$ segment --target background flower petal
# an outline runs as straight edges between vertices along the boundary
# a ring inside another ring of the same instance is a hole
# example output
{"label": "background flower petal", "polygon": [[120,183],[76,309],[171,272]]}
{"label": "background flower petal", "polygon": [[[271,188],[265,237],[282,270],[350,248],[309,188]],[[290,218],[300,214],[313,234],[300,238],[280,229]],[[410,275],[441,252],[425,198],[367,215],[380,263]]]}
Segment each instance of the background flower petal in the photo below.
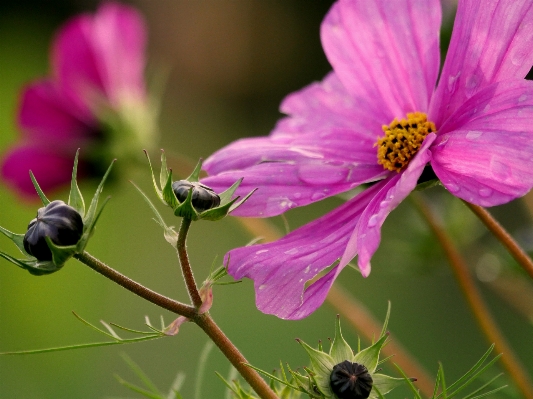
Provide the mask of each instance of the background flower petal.
{"label": "background flower petal", "polygon": [[369,103],[373,110],[372,114],[383,124],[389,124],[394,117],[404,117],[407,112],[426,111],[436,82],[439,69],[439,34],[441,19],[441,6],[439,0],[351,0],[341,0],[333,5],[322,25],[321,36],[324,50],[336,74],[354,98],[357,104]]}
{"label": "background flower petal", "polygon": [[466,102],[444,125],[432,149],[433,156],[432,163],[433,169],[443,184],[452,194],[472,203],[483,206],[490,206],[502,204],[523,195],[533,187],[533,171],[530,166],[533,159],[533,82],[522,80],[512,80],[494,84],[482,90]]}
{"label": "background flower petal", "polygon": [[23,91],[18,119],[19,125],[27,138],[34,140],[62,140],[77,141],[85,139],[96,133],[96,120],[83,109],[79,109],[62,94],[53,83],[47,80],[43,80],[30,85]]}
{"label": "background flower petal", "polygon": [[524,78],[533,64],[533,52],[530,47],[533,40],[533,5],[532,1],[502,0],[485,1],[481,4],[478,0],[465,0],[459,2],[450,45],[436,93],[431,104],[430,119],[439,127],[460,105],[482,88],[492,83],[512,78]]}
{"label": "background flower petal", "polygon": [[292,232],[276,242],[239,248],[230,251],[226,256],[226,262],[229,256],[229,274],[238,279],[246,277],[254,280],[257,308],[265,313],[274,314],[282,318],[303,318],[320,306],[336,276],[342,268],[334,268],[304,291],[306,283],[339,259],[352,232],[362,212],[378,190],[373,186],[328,214]]}
{"label": "background flower petal", "polygon": [[372,199],[362,214],[356,228],[353,232],[347,245],[339,266],[343,267],[351,261],[356,254],[358,255],[358,266],[363,276],[368,276],[371,270],[370,259],[378,248],[381,238],[381,227],[389,213],[394,209],[413,191],[424,168],[430,160],[432,155],[429,149],[436,138],[436,134],[429,134],[424,141],[421,148],[405,170],[377,184],[379,191]]}
{"label": "background flower petal", "polygon": [[[36,198],[37,195],[30,178],[29,171],[31,170],[35,176],[40,186],[45,192],[66,184],[70,181],[72,172],[73,156],[75,149],[70,152],[61,153],[53,146],[47,149],[46,145],[41,143],[40,145],[14,147],[5,154],[3,156],[4,161],[2,165],[1,173],[3,178],[8,184],[12,186],[22,195],[28,198]],[[78,168],[79,175],[84,175],[84,165],[81,161]]]}
{"label": "background flower petal", "polygon": [[92,46],[96,57],[100,64],[101,78],[107,94],[112,104],[117,105],[118,102],[123,101],[125,96],[133,96],[139,99],[143,99],[145,92],[144,80],[146,33],[146,28],[143,18],[137,10],[131,7],[112,2],[102,4],[95,15],[93,22]]}

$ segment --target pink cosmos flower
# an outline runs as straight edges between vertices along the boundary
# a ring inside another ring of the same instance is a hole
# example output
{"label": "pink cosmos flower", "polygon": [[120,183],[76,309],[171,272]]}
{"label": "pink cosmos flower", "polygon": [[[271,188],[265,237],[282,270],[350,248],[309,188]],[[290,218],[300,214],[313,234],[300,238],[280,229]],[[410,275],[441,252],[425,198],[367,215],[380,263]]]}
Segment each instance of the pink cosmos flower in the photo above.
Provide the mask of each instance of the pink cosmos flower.
{"label": "pink cosmos flower", "polygon": [[69,20],[57,33],[51,49],[52,76],[30,83],[23,91],[18,117],[18,123],[22,133],[19,142],[3,155],[1,170],[2,176],[16,191],[25,196],[35,196],[35,191],[27,173],[31,168],[44,191],[69,183],[74,155],[77,148],[82,147],[78,172],[80,176],[91,174],[93,165],[104,160],[106,166],[110,157],[117,155],[118,144],[111,133],[115,128],[130,142],[121,146],[127,147],[138,140],[147,141],[151,134],[150,120],[144,82],[146,31],[142,17],[131,7],[115,3],[104,3],[94,15],[83,14]]}
{"label": "pink cosmos flower", "polygon": [[[370,260],[379,245],[381,227],[386,217],[415,187],[427,165],[451,194],[480,206],[498,205],[524,195],[533,185],[533,83],[523,80],[533,63],[533,3],[528,0],[494,0],[481,3],[476,0],[460,0],[448,54],[439,78],[439,31],[442,9],[438,0],[340,0],[332,6],[321,27],[322,45],[334,71],[324,79],[288,96],[280,107],[286,115],[268,137],[243,139],[231,144],[211,156],[204,165],[210,176],[202,182],[219,191],[244,175],[240,190],[245,193],[258,186],[258,190],[235,214],[243,216],[272,216],[349,190],[363,183],[374,182],[371,186],[332,212],[294,231],[276,242],[235,249],[229,253],[229,273],[237,279],[248,277],[254,280],[257,305],[261,311],[290,319],[304,318],[321,305],[337,275],[357,255],[358,266],[363,276],[370,274]],[[332,265],[331,270],[314,280],[323,270]]]}

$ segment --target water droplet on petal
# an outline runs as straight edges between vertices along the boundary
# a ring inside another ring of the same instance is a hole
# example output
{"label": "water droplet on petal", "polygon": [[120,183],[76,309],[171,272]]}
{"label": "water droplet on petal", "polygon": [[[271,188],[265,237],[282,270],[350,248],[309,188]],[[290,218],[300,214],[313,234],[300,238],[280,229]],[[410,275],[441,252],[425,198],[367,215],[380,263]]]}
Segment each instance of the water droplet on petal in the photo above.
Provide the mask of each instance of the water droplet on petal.
{"label": "water droplet on petal", "polygon": [[323,192],[319,191],[312,194],[311,199],[313,201],[317,201],[326,197],[326,194]]}
{"label": "water droplet on petal", "polygon": [[381,201],[380,205],[380,209],[381,207],[382,209],[388,207],[389,203],[388,201]]}
{"label": "water droplet on petal", "polygon": [[480,131],[469,131],[466,135],[466,139],[472,141],[477,139],[484,134]]}
{"label": "water droplet on petal", "polygon": [[369,218],[367,226],[370,228],[376,226],[378,222],[378,216],[376,213]]}
{"label": "water droplet on petal", "polygon": [[268,249],[262,249],[264,250],[260,250],[256,252],[256,256],[257,255],[268,252]]}
{"label": "water droplet on petal", "polygon": [[527,94],[523,94],[518,98],[518,102],[523,102],[527,100],[528,99],[528,95]]}
{"label": "water droplet on petal", "polygon": [[267,286],[263,284],[264,285],[260,285],[259,288],[259,290],[262,290],[266,288]]}
{"label": "water droplet on petal", "polygon": [[511,176],[512,172],[510,166],[505,163],[502,162],[497,159],[493,158],[490,163],[490,168],[495,178],[503,180],[505,180]]}
{"label": "water droplet on petal", "polygon": [[296,200],[297,199],[301,198],[302,194],[300,193],[294,193],[293,196]]}
{"label": "water droplet on petal", "polygon": [[479,195],[486,198],[491,196],[493,192],[494,191],[490,188],[486,187],[479,189]]}
{"label": "water droplet on petal", "polygon": [[447,85],[449,93],[451,94],[455,92],[457,84],[457,81],[461,73],[462,72],[458,72],[457,75],[453,76],[451,74],[448,78],[448,85]]}
{"label": "water droplet on petal", "polygon": [[443,185],[452,193],[457,193],[460,189],[460,188],[457,184],[453,183],[447,183]]}
{"label": "water droplet on petal", "polygon": [[298,248],[293,248],[289,250],[284,252],[285,254],[290,255],[294,255],[298,253],[299,252]]}

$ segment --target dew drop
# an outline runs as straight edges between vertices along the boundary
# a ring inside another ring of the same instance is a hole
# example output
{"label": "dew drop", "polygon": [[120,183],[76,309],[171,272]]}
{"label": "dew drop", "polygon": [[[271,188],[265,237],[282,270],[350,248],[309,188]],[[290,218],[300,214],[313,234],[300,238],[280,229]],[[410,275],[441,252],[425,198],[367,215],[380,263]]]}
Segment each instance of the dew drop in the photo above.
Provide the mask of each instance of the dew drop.
{"label": "dew drop", "polygon": [[450,93],[451,94],[455,92],[457,84],[457,81],[461,73],[462,72],[458,72],[457,75],[453,76],[451,74],[448,78],[448,90]]}
{"label": "dew drop", "polygon": [[479,189],[479,195],[486,198],[491,196],[493,192],[494,191],[490,188],[486,187]]}
{"label": "dew drop", "polygon": [[299,252],[298,248],[293,248],[289,250],[284,252],[285,254],[290,255],[294,255],[298,253]]}
{"label": "dew drop", "polygon": [[380,204],[380,208],[387,208],[389,204],[389,202],[387,201],[381,201]]}
{"label": "dew drop", "polygon": [[309,273],[310,269],[310,265],[308,265],[304,271],[304,273]]}
{"label": "dew drop", "polygon": [[264,285],[260,285],[259,288],[259,290],[262,290],[266,288],[267,286],[263,284]]}
{"label": "dew drop", "polygon": [[466,135],[466,139],[472,141],[478,139],[483,133],[480,131],[469,131]]}
{"label": "dew drop", "polygon": [[296,200],[297,199],[301,198],[302,194],[300,193],[294,193],[293,196]]}
{"label": "dew drop", "polygon": [[378,216],[376,213],[369,218],[367,226],[371,228],[372,227],[376,226],[378,222]]}
{"label": "dew drop", "polygon": [[449,191],[453,193],[457,193],[460,189],[460,188],[457,184],[453,183],[449,183],[445,184],[445,186]]}
{"label": "dew drop", "polygon": [[312,194],[311,199],[313,201],[317,201],[326,197],[326,194],[323,192],[319,191]]}
{"label": "dew drop", "polygon": [[498,179],[500,179],[504,180],[510,177],[512,173],[511,168],[506,164],[498,160],[493,158],[490,164],[490,168],[494,176]]}
{"label": "dew drop", "polygon": [[523,102],[527,100],[528,99],[528,95],[527,94],[523,94],[518,98],[518,102]]}

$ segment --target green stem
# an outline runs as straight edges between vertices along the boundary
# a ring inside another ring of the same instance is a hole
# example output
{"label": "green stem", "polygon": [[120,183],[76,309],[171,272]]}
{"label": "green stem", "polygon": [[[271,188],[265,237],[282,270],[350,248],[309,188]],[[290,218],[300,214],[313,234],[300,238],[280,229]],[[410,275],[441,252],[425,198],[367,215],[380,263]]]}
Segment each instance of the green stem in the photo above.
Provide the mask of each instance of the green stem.
{"label": "green stem", "polygon": [[508,251],[529,275],[533,279],[533,262],[527,254],[511,236],[487,210],[479,206],[463,201],[466,206],[475,214],[504,246]]}
{"label": "green stem", "polygon": [[184,280],[191,300],[196,309],[199,309],[202,304],[202,300],[199,293],[188,257],[186,246],[186,242],[187,234],[191,224],[192,220],[187,218],[183,218],[180,227],[178,235],[177,248],[180,264]]}
{"label": "green stem", "polygon": [[147,288],[108,266],[85,251],[83,253],[74,255],[74,257],[92,269],[106,277],[124,288],[145,299],[154,304],[177,314],[190,318],[196,317],[197,312],[194,307],[179,302],[169,298]]}
{"label": "green stem", "polygon": [[508,377],[514,381],[525,398],[533,399],[533,388],[524,368],[502,334],[484,302],[482,297],[470,274],[466,263],[448,235],[438,222],[429,207],[418,193],[412,193],[410,197],[414,202],[423,217],[440,243],[450,264],[462,291],[482,331],[490,343],[494,343],[496,350],[502,354],[501,360],[508,373]]}

